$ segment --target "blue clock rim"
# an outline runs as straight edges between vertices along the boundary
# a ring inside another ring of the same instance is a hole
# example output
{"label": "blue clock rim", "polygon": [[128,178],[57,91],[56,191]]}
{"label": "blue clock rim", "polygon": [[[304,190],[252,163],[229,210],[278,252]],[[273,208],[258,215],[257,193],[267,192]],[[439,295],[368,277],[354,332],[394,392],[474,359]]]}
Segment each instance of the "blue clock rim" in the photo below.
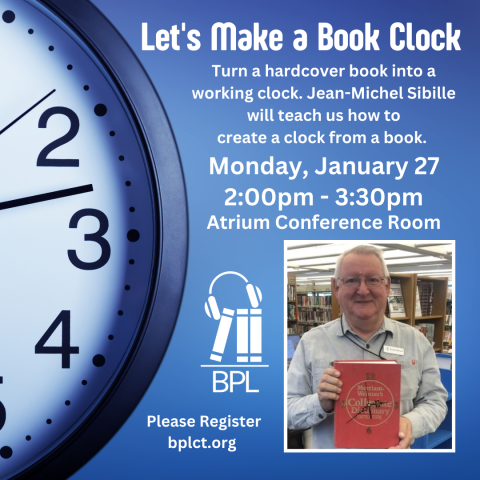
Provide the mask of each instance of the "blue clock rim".
{"label": "blue clock rim", "polygon": [[[173,131],[162,103],[152,83],[140,62],[122,36],[102,13],[88,0],[34,0],[44,6],[75,32],[90,49],[106,71],[122,96],[139,135],[149,168],[154,206],[155,255],[149,297],[139,332],[123,366],[110,388],[81,425],[67,438],[38,461],[13,477],[13,479],[36,478],[63,479],[68,478],[92,458],[113,436],[128,418],[140,401],[154,377],[167,350],[174,329],[182,298],[188,258],[188,216],[186,192],[181,161]],[[159,298],[162,291],[168,291],[169,295]]]}

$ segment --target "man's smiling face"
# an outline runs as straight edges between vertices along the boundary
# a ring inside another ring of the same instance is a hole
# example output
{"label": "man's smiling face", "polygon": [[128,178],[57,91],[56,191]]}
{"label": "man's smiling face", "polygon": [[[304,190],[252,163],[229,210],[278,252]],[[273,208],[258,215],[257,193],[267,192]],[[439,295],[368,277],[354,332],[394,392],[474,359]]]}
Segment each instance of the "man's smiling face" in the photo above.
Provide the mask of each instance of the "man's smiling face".
{"label": "man's smiling face", "polygon": [[[369,321],[378,322],[383,318],[385,310],[388,294],[390,290],[390,279],[388,278],[378,286],[374,287],[366,285],[365,279],[375,277],[382,280],[385,276],[380,259],[375,254],[360,254],[350,253],[343,260],[339,277],[342,281],[335,281],[335,291],[342,310],[348,321]],[[362,281],[358,287],[349,287],[343,283],[346,279],[359,277]]]}

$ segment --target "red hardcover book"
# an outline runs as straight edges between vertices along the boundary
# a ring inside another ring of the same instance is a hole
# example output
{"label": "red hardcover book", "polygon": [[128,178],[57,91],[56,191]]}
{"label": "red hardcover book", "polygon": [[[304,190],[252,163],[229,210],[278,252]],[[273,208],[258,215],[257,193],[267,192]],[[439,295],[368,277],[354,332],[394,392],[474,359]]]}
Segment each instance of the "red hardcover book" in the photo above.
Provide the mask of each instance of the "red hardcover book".
{"label": "red hardcover book", "polygon": [[349,361],[334,361],[334,368],[341,372],[340,378],[343,384],[339,400],[335,402],[334,419],[335,447],[340,448],[374,448],[382,449],[397,445],[399,441],[400,397],[401,365],[392,360],[355,360]]}

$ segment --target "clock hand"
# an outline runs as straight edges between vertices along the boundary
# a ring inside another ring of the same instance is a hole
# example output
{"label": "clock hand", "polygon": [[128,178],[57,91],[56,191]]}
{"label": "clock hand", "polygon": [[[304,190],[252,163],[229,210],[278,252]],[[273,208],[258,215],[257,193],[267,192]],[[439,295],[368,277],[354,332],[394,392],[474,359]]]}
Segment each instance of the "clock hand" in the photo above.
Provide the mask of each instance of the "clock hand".
{"label": "clock hand", "polygon": [[3,210],[16,207],[37,203],[47,201],[79,194],[85,193],[93,191],[93,186],[94,185],[90,184],[77,187],[46,193],[22,198],[3,202],[0,202],[0,210]]}
{"label": "clock hand", "polygon": [[370,404],[368,403],[367,405],[357,412],[357,414],[349,419],[346,423],[348,423],[352,420],[354,419],[359,415],[363,413],[368,409],[370,408]]}
{"label": "clock hand", "polygon": [[372,419],[371,407],[368,393],[368,388],[366,382],[365,383],[367,399],[368,404],[367,402],[367,404],[369,408],[369,411],[370,419]]}
{"label": "clock hand", "polygon": [[0,135],[2,134],[28,113],[45,100],[57,90],[54,89],[31,107],[14,120],[0,131]]}

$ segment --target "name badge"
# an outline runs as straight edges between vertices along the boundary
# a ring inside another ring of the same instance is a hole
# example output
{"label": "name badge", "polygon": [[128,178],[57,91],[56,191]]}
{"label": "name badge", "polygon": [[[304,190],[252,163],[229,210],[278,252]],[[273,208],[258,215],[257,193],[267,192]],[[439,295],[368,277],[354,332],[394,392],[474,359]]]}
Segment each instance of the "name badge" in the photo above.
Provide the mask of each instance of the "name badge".
{"label": "name badge", "polygon": [[396,355],[403,356],[404,354],[404,349],[399,347],[389,346],[385,345],[384,348],[384,352]]}

